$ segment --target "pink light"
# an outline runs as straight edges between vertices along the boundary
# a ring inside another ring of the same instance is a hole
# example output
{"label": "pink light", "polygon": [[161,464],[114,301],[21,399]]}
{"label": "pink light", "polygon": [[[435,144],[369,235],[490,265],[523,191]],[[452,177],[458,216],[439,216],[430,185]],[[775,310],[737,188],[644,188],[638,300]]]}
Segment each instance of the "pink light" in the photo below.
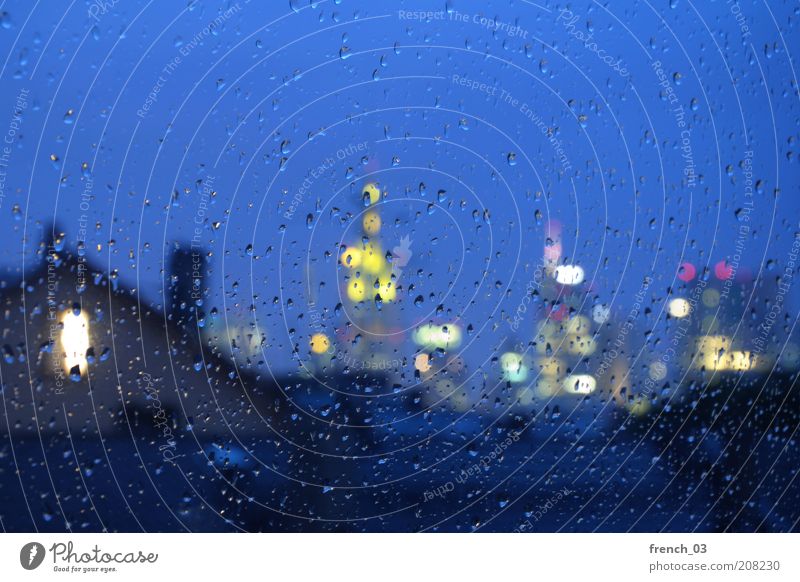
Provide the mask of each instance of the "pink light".
{"label": "pink light", "polygon": [[723,280],[730,279],[733,275],[733,269],[725,260],[718,262],[715,266],[715,275],[718,279]]}
{"label": "pink light", "polygon": [[549,246],[545,246],[544,251],[544,256],[546,260],[553,261],[557,261],[561,257],[562,249],[562,245],[559,243],[557,243]]}
{"label": "pink light", "polygon": [[682,281],[688,282],[694,279],[696,275],[696,269],[691,263],[685,262],[680,265],[677,277]]}

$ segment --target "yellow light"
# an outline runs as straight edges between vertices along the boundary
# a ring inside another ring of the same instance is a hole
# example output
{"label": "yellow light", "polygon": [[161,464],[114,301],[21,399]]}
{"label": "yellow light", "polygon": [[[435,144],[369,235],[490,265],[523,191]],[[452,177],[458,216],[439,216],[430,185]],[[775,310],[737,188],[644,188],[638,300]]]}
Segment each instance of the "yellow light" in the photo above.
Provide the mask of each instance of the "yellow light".
{"label": "yellow light", "polygon": [[364,217],[362,222],[363,228],[366,234],[371,235],[375,235],[380,231],[382,223],[381,219],[377,212],[370,211],[366,213]]}
{"label": "yellow light", "polygon": [[691,308],[690,303],[686,299],[680,298],[675,298],[670,301],[668,305],[668,311],[671,316],[677,318],[683,318],[689,315]]}
{"label": "yellow light", "polygon": [[362,259],[362,251],[356,248],[352,247],[348,247],[345,251],[341,256],[341,264],[346,267],[353,269],[357,268],[361,265]]}
{"label": "yellow light", "polygon": [[551,358],[541,358],[536,361],[543,376],[556,377],[560,374],[562,367],[562,362],[560,359],[549,357]]}
{"label": "yellow light", "polygon": [[582,336],[578,335],[570,335],[568,338],[567,351],[571,354],[585,356],[592,355],[596,350],[596,341],[591,337],[586,335]]}
{"label": "yellow light", "polygon": [[713,336],[709,335],[697,339],[696,342],[698,354],[695,360],[695,367],[710,370],[725,370],[727,367],[726,357],[725,355],[731,345],[731,339],[727,336]]}
{"label": "yellow light", "polygon": [[446,324],[440,327],[438,339],[439,347],[443,348],[448,347],[452,348],[457,347],[461,344],[462,338],[461,328],[455,324]]}
{"label": "yellow light", "polygon": [[368,273],[375,275],[385,270],[387,263],[385,258],[382,254],[382,250],[379,245],[370,243],[362,253],[361,262],[363,269]]}
{"label": "yellow light", "polygon": [[755,367],[757,361],[757,357],[747,351],[734,351],[729,353],[728,364],[729,369],[736,371],[748,371]]}
{"label": "yellow light", "polygon": [[351,301],[358,302],[364,301],[367,297],[367,292],[364,283],[361,279],[354,279],[349,282],[348,286],[347,291],[348,296]]}
{"label": "yellow light", "polygon": [[62,320],[62,329],[60,337],[61,347],[65,355],[64,366],[68,373],[76,366],[78,366],[82,374],[86,371],[88,363],[87,364],[86,353],[90,345],[89,341],[88,320],[86,316],[82,313],[77,315],[72,312],[68,312]]}
{"label": "yellow light", "polygon": [[316,354],[320,354],[325,353],[329,349],[331,344],[329,339],[324,333],[318,333],[313,335],[310,341],[311,351]]}
{"label": "yellow light", "polygon": [[396,287],[390,275],[384,275],[378,279],[378,285],[377,289],[374,289],[374,293],[370,296],[380,295],[381,299],[384,301],[390,302],[396,300]]}
{"label": "yellow light", "polygon": [[570,375],[565,378],[562,384],[562,387],[565,392],[572,394],[581,394],[583,395],[592,393],[596,389],[597,383],[593,376],[586,374],[579,374],[575,375]]}
{"label": "yellow light", "polygon": [[428,324],[421,327],[416,330],[413,334],[413,338],[415,342],[419,345],[425,346],[430,345],[430,338],[433,325]]}
{"label": "yellow light", "polygon": [[731,338],[723,335],[709,335],[697,339],[697,349],[701,352],[718,352],[721,350],[727,350],[730,348]]}
{"label": "yellow light", "polygon": [[380,190],[375,183],[368,183],[364,188],[362,194],[364,197],[369,196],[369,201],[370,205],[374,205],[380,200],[381,196]]}

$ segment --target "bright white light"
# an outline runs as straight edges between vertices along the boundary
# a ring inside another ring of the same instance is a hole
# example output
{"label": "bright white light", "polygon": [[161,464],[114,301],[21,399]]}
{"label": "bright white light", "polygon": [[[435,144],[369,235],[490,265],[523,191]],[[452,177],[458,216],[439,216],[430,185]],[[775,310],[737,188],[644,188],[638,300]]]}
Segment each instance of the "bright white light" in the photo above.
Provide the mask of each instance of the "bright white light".
{"label": "bright white light", "polygon": [[677,318],[683,318],[689,315],[691,308],[690,303],[686,299],[680,298],[675,298],[670,301],[668,305],[668,311],[671,316]]}
{"label": "bright white light", "polygon": [[526,380],[528,376],[528,368],[523,359],[522,355],[514,352],[506,352],[501,357],[501,366],[506,380],[513,382],[522,382]]}
{"label": "bright white light", "polygon": [[596,388],[597,382],[593,376],[585,374],[579,374],[577,375],[570,375],[565,378],[562,385],[565,392],[573,394],[591,394]]}
{"label": "bright white light", "polygon": [[87,368],[86,352],[90,346],[89,341],[88,324],[88,320],[83,313],[77,315],[72,312],[68,312],[62,320],[62,330],[60,338],[61,343],[61,347],[65,355],[65,359],[64,363],[66,371],[70,372],[75,366],[79,366],[81,373],[85,372]]}
{"label": "bright white light", "polygon": [[555,278],[558,283],[565,285],[578,285],[584,281],[584,271],[581,266],[573,265],[562,265],[555,268]]}

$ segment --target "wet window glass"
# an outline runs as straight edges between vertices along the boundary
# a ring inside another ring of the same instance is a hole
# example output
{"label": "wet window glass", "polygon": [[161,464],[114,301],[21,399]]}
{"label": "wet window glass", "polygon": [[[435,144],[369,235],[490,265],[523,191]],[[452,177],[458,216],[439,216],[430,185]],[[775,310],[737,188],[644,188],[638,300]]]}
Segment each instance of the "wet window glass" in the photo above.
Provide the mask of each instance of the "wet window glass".
{"label": "wet window glass", "polygon": [[798,159],[797,8],[790,2],[590,2],[445,0],[436,3],[347,0],[258,2],[244,0],[168,2],[82,0],[59,8],[17,0],[0,6],[0,133],[0,334],[0,525],[12,532],[387,532],[798,531],[797,434],[800,416]]}

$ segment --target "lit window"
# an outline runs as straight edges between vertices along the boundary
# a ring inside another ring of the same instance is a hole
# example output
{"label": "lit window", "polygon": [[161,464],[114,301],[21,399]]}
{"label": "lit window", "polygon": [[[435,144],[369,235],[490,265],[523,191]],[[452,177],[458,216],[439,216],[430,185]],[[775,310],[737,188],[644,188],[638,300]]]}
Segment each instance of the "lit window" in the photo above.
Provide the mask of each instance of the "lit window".
{"label": "lit window", "polygon": [[66,314],[62,320],[62,328],[60,340],[62,349],[65,355],[64,366],[67,372],[71,372],[77,365],[82,375],[87,369],[87,364],[86,353],[90,345],[89,341],[88,320],[86,316],[82,313],[76,314],[70,311]]}

